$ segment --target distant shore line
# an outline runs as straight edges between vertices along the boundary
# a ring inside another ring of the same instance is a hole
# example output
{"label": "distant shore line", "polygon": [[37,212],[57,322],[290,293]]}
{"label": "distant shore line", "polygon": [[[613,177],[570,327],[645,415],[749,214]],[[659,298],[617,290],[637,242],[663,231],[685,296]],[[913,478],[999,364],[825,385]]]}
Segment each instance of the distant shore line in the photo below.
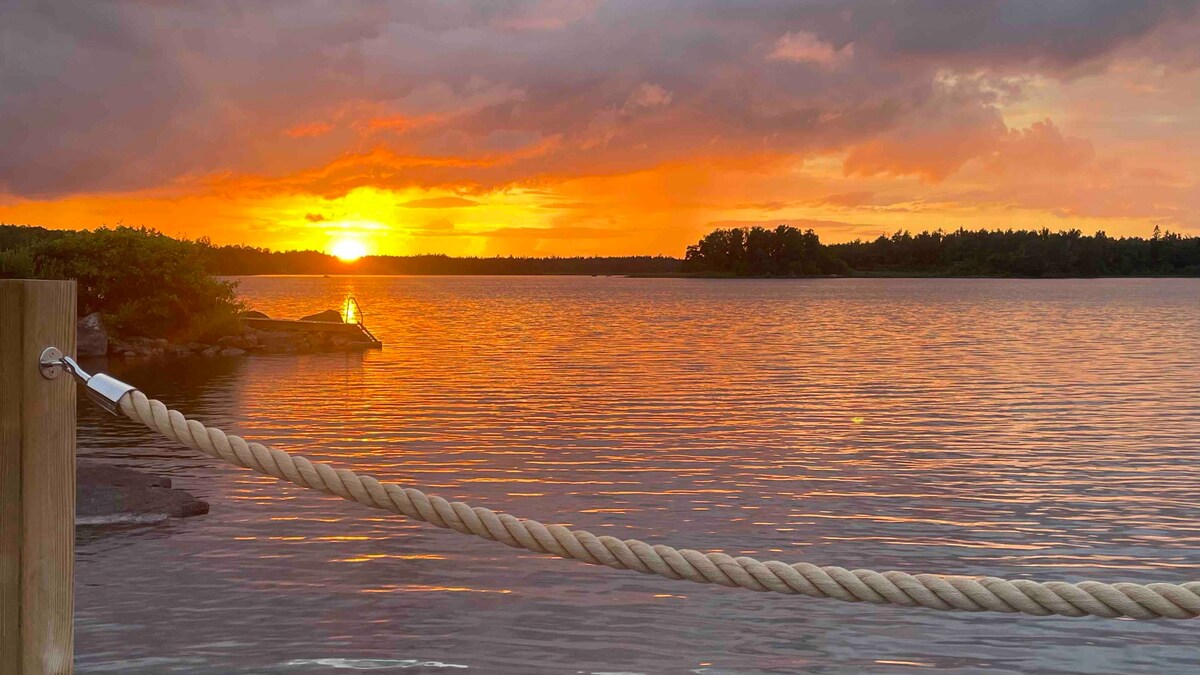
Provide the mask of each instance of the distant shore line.
{"label": "distant shore line", "polygon": [[596,277],[642,279],[694,279],[717,280],[824,280],[847,279],[981,279],[1060,280],[1083,279],[1199,279],[1200,274],[1126,275],[1099,275],[1085,276],[1077,275],[1035,276],[974,274],[970,275],[934,274],[915,272],[865,272],[861,273],[800,276],[736,275],[717,273],[690,273],[686,272],[609,274],[520,272],[516,273],[461,273],[406,273],[384,274],[357,273],[319,274],[286,273],[236,274],[218,275],[223,279],[250,278],[341,278],[360,277],[383,278],[421,277]]}
{"label": "distant shore line", "polygon": [[1050,275],[1032,276],[1010,275],[964,274],[960,275],[913,272],[874,272],[802,276],[741,275],[715,273],[647,273],[620,275],[629,278],[669,278],[735,280],[745,279],[758,280],[822,280],[845,279],[979,279],[1000,280],[1004,279],[1037,280],[1108,279],[1189,279],[1200,278],[1200,274],[1126,275]]}

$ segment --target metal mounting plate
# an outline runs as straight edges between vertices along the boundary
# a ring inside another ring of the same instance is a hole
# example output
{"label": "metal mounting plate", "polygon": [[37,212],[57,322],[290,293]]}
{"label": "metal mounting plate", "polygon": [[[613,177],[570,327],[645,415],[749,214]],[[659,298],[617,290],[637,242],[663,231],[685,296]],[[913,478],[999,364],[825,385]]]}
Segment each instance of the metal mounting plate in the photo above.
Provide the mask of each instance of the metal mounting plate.
{"label": "metal mounting plate", "polygon": [[39,369],[42,376],[46,379],[56,379],[63,370],[62,353],[58,348],[52,347],[48,347],[41,354],[39,360]]}

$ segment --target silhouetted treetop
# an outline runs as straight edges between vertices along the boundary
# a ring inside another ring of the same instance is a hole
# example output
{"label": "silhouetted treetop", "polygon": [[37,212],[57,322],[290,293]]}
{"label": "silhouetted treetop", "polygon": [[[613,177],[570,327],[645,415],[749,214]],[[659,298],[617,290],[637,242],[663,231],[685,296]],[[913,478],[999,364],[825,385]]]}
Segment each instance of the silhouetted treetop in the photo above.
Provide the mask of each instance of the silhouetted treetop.
{"label": "silhouetted treetop", "polygon": [[722,229],[715,230],[687,249],[682,268],[684,272],[744,276],[797,277],[848,273],[844,263],[831,256],[827,248],[821,244],[816,233],[811,229],[803,231],[787,225],[780,225],[771,231],[761,227]]}
{"label": "silhouetted treetop", "polygon": [[760,227],[715,230],[687,249],[683,271],[694,274],[716,276],[794,277],[834,274],[912,276],[1086,277],[1105,276],[1200,276],[1200,238],[1155,230],[1151,239],[1133,237],[1113,238],[1102,232],[1089,236],[1076,229],[1057,232],[1042,230],[987,230],[927,231],[914,235],[906,230],[869,240],[823,246],[815,233],[781,225],[771,231]]}

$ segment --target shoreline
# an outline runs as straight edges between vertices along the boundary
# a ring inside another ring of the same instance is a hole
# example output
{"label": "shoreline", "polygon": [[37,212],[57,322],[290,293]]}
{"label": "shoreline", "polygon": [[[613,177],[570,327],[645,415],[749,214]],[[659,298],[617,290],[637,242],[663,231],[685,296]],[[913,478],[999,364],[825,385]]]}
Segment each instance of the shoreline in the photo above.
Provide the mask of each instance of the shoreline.
{"label": "shoreline", "polygon": [[1028,280],[1103,279],[1200,279],[1200,275],[1109,275],[1087,276],[1043,276],[926,274],[914,272],[867,272],[852,274],[799,276],[795,277],[758,275],[743,276],[713,273],[618,273],[600,274],[578,273],[535,273],[489,274],[456,273],[434,274],[358,274],[354,273],[336,274],[278,274],[274,273],[217,275],[221,279],[264,278],[424,278],[461,277],[496,278],[529,277],[593,277],[647,279],[767,279],[790,280],[823,279],[1015,279]]}
{"label": "shoreline", "polygon": [[1132,276],[1116,275],[1086,276],[1026,276],[1004,275],[960,275],[876,272],[841,275],[811,275],[790,277],[784,276],[756,275],[736,275],[716,273],[684,273],[651,273],[622,275],[628,278],[650,279],[655,278],[729,280],[808,280],[855,279],[956,279],[1017,280],[1086,280],[1119,279],[1200,279],[1200,275],[1136,275]]}

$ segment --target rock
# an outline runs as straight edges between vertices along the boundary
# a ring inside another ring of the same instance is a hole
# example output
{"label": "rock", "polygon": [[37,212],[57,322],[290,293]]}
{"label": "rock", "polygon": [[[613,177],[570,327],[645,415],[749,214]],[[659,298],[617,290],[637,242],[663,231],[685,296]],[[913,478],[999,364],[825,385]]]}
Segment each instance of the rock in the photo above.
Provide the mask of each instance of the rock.
{"label": "rock", "polygon": [[81,318],[77,321],[76,354],[80,356],[102,356],[107,354],[109,341],[100,314],[96,312]]}
{"label": "rock", "polygon": [[186,345],[187,349],[193,352],[202,352],[210,346],[203,343],[197,342],[188,342]]}
{"label": "rock", "polygon": [[210,357],[218,355],[221,351],[219,347],[215,346],[209,346],[202,351],[202,356]]}
{"label": "rock", "polygon": [[295,352],[299,341],[295,334],[278,331],[266,331],[259,334],[260,342],[265,351],[272,353],[280,353]]}
{"label": "rock", "polygon": [[217,339],[217,345],[224,348],[230,348],[245,349],[247,345],[247,341],[242,335],[227,335]]}
{"label": "rock", "polygon": [[144,522],[169,518],[182,518],[209,513],[209,504],[196,498],[185,491],[171,488],[171,479],[113,466],[94,460],[79,460],[77,464],[76,485],[76,524],[81,525],[93,525],[128,522]]}
{"label": "rock", "polygon": [[249,310],[241,313],[241,318],[258,318],[265,319],[270,317],[264,313],[253,310]]}
{"label": "rock", "polygon": [[303,317],[299,320],[304,321],[314,321],[336,323],[343,323],[343,319],[339,311],[333,310],[326,310],[321,312]]}
{"label": "rock", "polygon": [[164,350],[169,346],[169,341],[164,338],[159,338],[152,340],[151,344],[157,349]]}
{"label": "rock", "polygon": [[121,353],[124,358],[133,358],[137,356],[136,352],[130,350],[126,350]]}
{"label": "rock", "polygon": [[235,356],[240,356],[246,354],[245,350],[239,348],[233,347],[228,347],[220,351],[220,356],[226,356],[224,357]]}

